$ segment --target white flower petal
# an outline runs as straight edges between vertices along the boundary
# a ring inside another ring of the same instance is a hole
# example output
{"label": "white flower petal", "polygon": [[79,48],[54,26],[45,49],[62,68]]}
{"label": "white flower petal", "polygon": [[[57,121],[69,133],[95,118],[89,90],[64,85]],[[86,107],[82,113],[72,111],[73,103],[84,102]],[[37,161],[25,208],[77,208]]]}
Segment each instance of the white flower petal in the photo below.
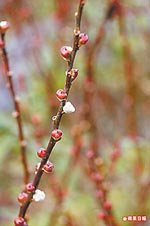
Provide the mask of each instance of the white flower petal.
{"label": "white flower petal", "polygon": [[75,107],[70,103],[72,102],[67,101],[69,102],[66,102],[63,108],[64,113],[71,113],[75,111]]}
{"label": "white flower petal", "polygon": [[8,22],[6,21],[1,21],[0,23],[0,27],[4,27],[7,26]]}
{"label": "white flower petal", "polygon": [[45,193],[42,191],[38,189],[36,189],[35,194],[33,196],[33,200],[36,202],[43,201],[45,198]]}

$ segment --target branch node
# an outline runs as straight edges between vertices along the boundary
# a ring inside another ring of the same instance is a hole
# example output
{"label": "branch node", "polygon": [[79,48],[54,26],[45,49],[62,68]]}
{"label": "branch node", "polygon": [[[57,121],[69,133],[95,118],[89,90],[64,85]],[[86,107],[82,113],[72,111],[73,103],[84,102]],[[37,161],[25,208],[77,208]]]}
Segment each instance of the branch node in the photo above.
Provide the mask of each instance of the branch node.
{"label": "branch node", "polygon": [[14,100],[15,98],[15,102],[19,103],[20,101],[20,97],[16,96],[15,96]]}
{"label": "branch node", "polygon": [[55,121],[57,118],[57,116],[53,116],[52,119],[52,121]]}
{"label": "branch node", "polygon": [[13,71],[8,71],[7,74],[8,77],[12,77],[13,75]]}
{"label": "branch node", "polygon": [[80,32],[81,31],[77,28],[75,29],[74,30],[74,34],[75,36],[79,36]]}
{"label": "branch node", "polygon": [[22,140],[20,143],[21,147],[26,147],[27,145],[27,144],[26,140]]}
{"label": "branch node", "polygon": [[10,89],[10,83],[8,82],[7,81],[6,88]]}

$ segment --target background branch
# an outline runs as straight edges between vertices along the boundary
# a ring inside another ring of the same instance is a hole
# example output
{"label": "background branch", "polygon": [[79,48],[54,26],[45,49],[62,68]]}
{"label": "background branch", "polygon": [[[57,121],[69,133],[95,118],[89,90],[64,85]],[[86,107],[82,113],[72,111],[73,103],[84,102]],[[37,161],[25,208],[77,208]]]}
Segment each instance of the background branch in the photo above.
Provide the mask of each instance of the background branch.
{"label": "background branch", "polygon": [[12,79],[13,73],[10,69],[8,55],[6,49],[5,36],[5,32],[1,27],[0,32],[1,36],[1,40],[3,44],[1,50],[2,48],[2,55],[4,66],[4,71],[7,78],[7,83],[8,81],[7,87],[9,88],[12,98],[14,106],[14,110],[15,109],[12,115],[16,118],[16,120],[18,128],[18,133],[20,145],[21,153],[21,161],[23,166],[24,178],[24,184],[27,184],[29,179],[29,171],[27,162],[26,151],[26,141],[24,137],[23,127],[22,123],[20,106],[20,102],[15,92],[13,81]]}

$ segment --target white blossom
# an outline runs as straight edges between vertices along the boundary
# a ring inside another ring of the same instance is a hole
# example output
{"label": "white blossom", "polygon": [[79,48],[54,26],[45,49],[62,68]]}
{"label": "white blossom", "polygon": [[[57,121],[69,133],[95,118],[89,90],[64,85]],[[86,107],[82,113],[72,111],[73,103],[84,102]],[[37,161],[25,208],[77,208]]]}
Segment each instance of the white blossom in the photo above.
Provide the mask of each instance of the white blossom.
{"label": "white blossom", "polygon": [[0,21],[0,28],[2,32],[5,32],[9,27],[9,23],[6,21]]}
{"label": "white blossom", "polygon": [[8,22],[6,21],[1,21],[0,23],[0,27],[3,27],[8,25]]}
{"label": "white blossom", "polygon": [[72,102],[67,101],[69,102],[66,102],[63,108],[64,113],[71,113],[75,111],[75,107],[70,103]]}
{"label": "white blossom", "polygon": [[45,193],[42,191],[38,189],[36,189],[35,194],[33,196],[33,200],[36,202],[43,201],[45,198]]}

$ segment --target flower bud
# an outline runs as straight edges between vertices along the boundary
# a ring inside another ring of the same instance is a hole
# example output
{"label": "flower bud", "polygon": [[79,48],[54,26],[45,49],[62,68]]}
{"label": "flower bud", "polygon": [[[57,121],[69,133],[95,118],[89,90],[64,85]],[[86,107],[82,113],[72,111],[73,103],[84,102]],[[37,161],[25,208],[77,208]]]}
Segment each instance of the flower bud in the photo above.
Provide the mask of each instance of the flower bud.
{"label": "flower bud", "polygon": [[63,46],[60,50],[60,52],[62,56],[65,60],[69,61],[71,56],[72,50],[73,50],[71,46]]}
{"label": "flower bud", "polygon": [[26,224],[27,225],[24,219],[25,218],[20,217],[16,217],[18,218],[15,218],[14,222],[15,226],[24,226]]}
{"label": "flower bud", "polygon": [[0,40],[0,48],[3,48],[4,46],[4,42]]}
{"label": "flower bud", "polygon": [[86,44],[88,41],[88,35],[85,33],[80,33],[79,38],[79,44],[82,45]]}
{"label": "flower bud", "polygon": [[6,21],[1,21],[0,24],[0,32],[5,33],[7,29],[8,31],[9,28],[9,23]]}
{"label": "flower bud", "polygon": [[24,192],[20,192],[22,193],[19,193],[18,197],[18,201],[21,203],[24,203],[28,198],[28,194]]}
{"label": "flower bud", "polygon": [[26,184],[26,190],[29,192],[33,192],[35,190],[35,186],[31,183],[27,183],[29,184]]}
{"label": "flower bud", "polygon": [[66,102],[63,108],[64,113],[71,113],[75,111],[75,107],[70,103],[72,102],[67,101],[69,102]]}
{"label": "flower bud", "polygon": [[71,79],[72,81],[75,80],[75,79],[78,75],[78,69],[71,69],[71,71],[69,72],[71,76]]}
{"label": "flower bud", "polygon": [[112,207],[112,203],[109,201],[105,201],[104,206],[105,209],[111,209]]}
{"label": "flower bud", "polygon": [[44,172],[48,173],[53,172],[54,166],[51,162],[48,161],[44,166],[43,168]]}
{"label": "flower bud", "polygon": [[94,151],[92,150],[88,150],[87,155],[86,155],[89,160],[93,159],[95,154],[94,155]]}
{"label": "flower bud", "polygon": [[61,101],[67,98],[67,93],[64,91],[66,90],[61,89],[57,90],[56,95],[56,97],[59,98],[57,99]]}
{"label": "flower bud", "polygon": [[36,189],[35,194],[33,196],[33,200],[36,202],[43,201],[45,198],[45,193],[42,191],[38,189]]}
{"label": "flower bud", "polygon": [[62,131],[58,129],[54,129],[56,130],[53,130],[51,134],[52,138],[56,141],[60,140],[62,136]]}
{"label": "flower bud", "polygon": [[102,220],[106,219],[107,215],[105,212],[100,212],[97,217],[98,217],[98,219]]}
{"label": "flower bud", "polygon": [[46,149],[42,148],[40,148],[37,153],[38,157],[43,158],[47,157],[46,156],[46,152],[47,153]]}

